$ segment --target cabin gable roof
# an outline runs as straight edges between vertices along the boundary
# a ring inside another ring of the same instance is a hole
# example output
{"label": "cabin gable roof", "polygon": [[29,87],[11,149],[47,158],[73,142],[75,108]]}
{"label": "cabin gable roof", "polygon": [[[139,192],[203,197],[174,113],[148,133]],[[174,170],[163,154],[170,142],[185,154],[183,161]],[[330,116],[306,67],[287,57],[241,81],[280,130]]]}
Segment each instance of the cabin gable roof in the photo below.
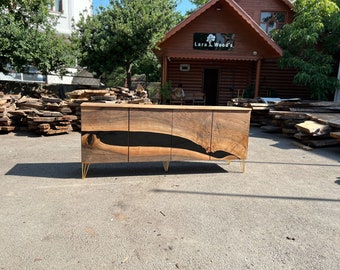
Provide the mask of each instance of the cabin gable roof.
{"label": "cabin gable roof", "polygon": [[[221,6],[225,6],[232,10],[240,19],[245,27],[251,32],[255,34],[260,41],[270,48],[271,52],[271,57],[278,57],[282,56],[282,49],[260,28],[259,24],[254,21],[244,10],[242,7],[233,0],[212,0],[195,11],[188,17],[173,28],[165,34],[164,39],[156,46],[161,49],[163,46],[179,32],[195,22],[195,21],[210,9],[215,6],[215,8]],[[294,5],[288,0],[276,0],[284,2],[290,9]],[[155,48],[155,53],[160,56],[160,51]]]}

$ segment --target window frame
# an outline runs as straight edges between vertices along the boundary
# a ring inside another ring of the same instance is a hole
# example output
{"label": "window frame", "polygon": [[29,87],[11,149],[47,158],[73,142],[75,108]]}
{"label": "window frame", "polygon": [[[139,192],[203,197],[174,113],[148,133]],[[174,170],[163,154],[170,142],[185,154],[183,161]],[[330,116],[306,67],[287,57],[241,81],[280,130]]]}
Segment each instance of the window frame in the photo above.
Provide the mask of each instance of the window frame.
{"label": "window frame", "polygon": [[[272,31],[278,29],[282,29],[282,28],[286,23],[287,25],[287,20],[288,12],[286,11],[266,10],[264,10],[260,12],[260,25],[259,23],[260,28],[268,34]],[[284,18],[283,21],[280,21],[280,17],[276,15],[283,15]],[[276,24],[275,25],[275,27],[270,27],[270,23]],[[265,17],[263,16],[267,13],[268,15],[270,12],[270,16]],[[267,19],[267,21],[264,20]]]}
{"label": "window frame", "polygon": [[62,14],[63,12],[63,0],[51,0],[51,4],[50,2],[49,7],[50,12]]}

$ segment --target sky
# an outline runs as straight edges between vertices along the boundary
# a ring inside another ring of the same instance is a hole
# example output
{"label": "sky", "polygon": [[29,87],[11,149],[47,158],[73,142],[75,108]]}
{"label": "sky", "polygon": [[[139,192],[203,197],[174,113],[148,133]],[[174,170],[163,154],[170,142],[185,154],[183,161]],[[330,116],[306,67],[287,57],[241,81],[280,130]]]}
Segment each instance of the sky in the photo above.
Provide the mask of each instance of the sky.
{"label": "sky", "polygon": [[[189,0],[179,0],[179,4],[177,8],[182,14],[185,14],[185,12],[195,7],[194,6]],[[104,7],[108,5],[109,1],[110,0],[93,0],[93,9],[95,13],[96,8],[100,6],[104,6]]]}

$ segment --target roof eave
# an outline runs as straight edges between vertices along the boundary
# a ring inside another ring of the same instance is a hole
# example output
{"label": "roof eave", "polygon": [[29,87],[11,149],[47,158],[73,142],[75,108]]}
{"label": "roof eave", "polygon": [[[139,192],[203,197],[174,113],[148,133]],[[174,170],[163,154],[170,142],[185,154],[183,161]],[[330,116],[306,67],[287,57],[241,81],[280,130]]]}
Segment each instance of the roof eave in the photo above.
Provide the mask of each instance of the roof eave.
{"label": "roof eave", "polygon": [[[271,46],[278,55],[278,57],[282,57],[283,53],[282,49],[276,44],[274,40],[269,37],[267,33],[265,33],[255,21],[233,0],[225,0],[223,1],[236,11],[252,29],[270,46]],[[212,0],[197,10],[184,20],[168,32],[166,34],[164,38],[161,42],[157,44],[157,47],[161,46],[161,44],[171,37],[183,28],[188,24],[194,20],[208,9],[218,2],[223,0]],[[292,3],[288,0],[281,0],[285,2],[288,1],[292,6]]]}
{"label": "roof eave", "polygon": [[213,5],[220,0],[213,0],[211,1],[194,11],[192,14],[182,21],[176,26],[166,33],[162,41],[157,44],[159,45],[161,44],[168,39],[183,28],[188,24],[194,20],[198,17]]}

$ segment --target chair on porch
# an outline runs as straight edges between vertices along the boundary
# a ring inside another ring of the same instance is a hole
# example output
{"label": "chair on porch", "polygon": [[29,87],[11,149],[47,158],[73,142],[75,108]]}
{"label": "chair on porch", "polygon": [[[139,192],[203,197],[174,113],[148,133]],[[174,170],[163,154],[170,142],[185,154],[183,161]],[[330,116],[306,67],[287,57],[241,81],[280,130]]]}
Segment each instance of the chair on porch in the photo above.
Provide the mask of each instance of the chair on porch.
{"label": "chair on porch", "polygon": [[170,96],[170,104],[175,105],[175,104],[180,105],[184,104],[184,98],[185,96],[184,91],[181,84],[179,84],[177,88],[173,89]]}
{"label": "chair on porch", "polygon": [[201,92],[195,92],[193,96],[193,105],[205,105],[206,101],[206,98],[205,93]]}

